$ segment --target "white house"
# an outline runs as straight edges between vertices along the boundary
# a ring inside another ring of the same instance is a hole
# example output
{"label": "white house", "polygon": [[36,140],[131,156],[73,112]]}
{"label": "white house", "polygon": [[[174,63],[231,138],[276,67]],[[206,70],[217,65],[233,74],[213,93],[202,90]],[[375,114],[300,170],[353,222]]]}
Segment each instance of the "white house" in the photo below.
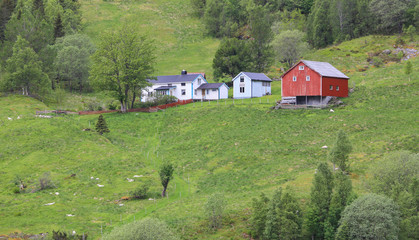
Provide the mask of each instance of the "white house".
{"label": "white house", "polygon": [[206,83],[198,87],[195,94],[197,98],[193,98],[195,99],[210,100],[214,100],[227,99],[228,97],[228,93],[229,87],[224,83]]}
{"label": "white house", "polygon": [[[214,100],[219,99],[228,98],[228,88],[227,86],[208,84],[202,73],[198,73],[188,74],[187,71],[183,70],[180,75],[157,76],[156,79],[150,79],[147,81],[153,85],[146,88],[142,91],[142,96],[141,101],[144,102],[151,100],[156,96],[161,95],[167,95],[174,96],[180,100],[188,100],[192,99],[197,100]],[[208,88],[205,88],[206,84]],[[198,88],[202,86],[199,90]]]}
{"label": "white house", "polygon": [[237,76],[232,79],[233,83],[233,98],[237,99],[244,98],[261,97],[265,95],[271,94],[271,84],[272,80],[263,73],[240,72]]}

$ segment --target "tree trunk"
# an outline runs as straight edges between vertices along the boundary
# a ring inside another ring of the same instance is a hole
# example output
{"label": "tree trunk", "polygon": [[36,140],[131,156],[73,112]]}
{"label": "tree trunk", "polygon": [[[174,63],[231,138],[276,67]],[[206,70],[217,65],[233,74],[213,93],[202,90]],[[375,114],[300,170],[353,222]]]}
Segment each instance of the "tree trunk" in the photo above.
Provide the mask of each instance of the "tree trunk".
{"label": "tree trunk", "polygon": [[133,98],[131,104],[131,109],[134,108],[134,105],[136,97],[136,93],[134,90],[133,94]]}
{"label": "tree trunk", "polygon": [[121,108],[121,112],[125,113],[126,112],[126,108],[125,104],[123,100],[120,100]]}
{"label": "tree trunk", "polygon": [[162,197],[165,197],[166,195],[166,191],[167,187],[164,187],[163,191],[162,192]]}

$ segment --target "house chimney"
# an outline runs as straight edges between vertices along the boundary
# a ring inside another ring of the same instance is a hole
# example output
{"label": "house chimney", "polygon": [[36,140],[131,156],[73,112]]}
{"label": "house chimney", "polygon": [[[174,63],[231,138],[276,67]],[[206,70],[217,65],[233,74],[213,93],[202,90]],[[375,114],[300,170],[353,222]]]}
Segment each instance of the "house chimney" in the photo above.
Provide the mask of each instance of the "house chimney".
{"label": "house chimney", "polygon": [[187,75],[187,71],[186,70],[182,70],[181,75]]}

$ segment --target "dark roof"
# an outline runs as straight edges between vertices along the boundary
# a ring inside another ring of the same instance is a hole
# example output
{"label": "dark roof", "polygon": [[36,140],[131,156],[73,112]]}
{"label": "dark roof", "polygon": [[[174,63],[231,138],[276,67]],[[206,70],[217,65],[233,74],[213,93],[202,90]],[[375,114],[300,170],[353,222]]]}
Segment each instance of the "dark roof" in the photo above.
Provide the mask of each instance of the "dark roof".
{"label": "dark roof", "polygon": [[321,76],[328,77],[344,78],[349,79],[347,76],[338,70],[329,63],[327,62],[322,62],[312,61],[302,60],[303,63],[311,69],[315,71],[321,75]]}
{"label": "dark roof", "polygon": [[148,82],[153,83],[151,84],[162,83],[166,83],[191,82],[197,78],[201,74],[185,74],[183,75],[175,75],[161,76],[157,76],[157,80],[153,79],[148,79]]}
{"label": "dark roof", "polygon": [[250,80],[266,81],[271,81],[269,82],[273,81],[263,73],[258,73],[246,72],[242,72],[250,78],[252,79]]}
{"label": "dark roof", "polygon": [[161,86],[155,89],[156,90],[168,90],[174,88],[176,88],[176,86]]}
{"label": "dark roof", "polygon": [[201,85],[196,89],[214,89],[218,88],[224,84],[225,83],[206,83]]}

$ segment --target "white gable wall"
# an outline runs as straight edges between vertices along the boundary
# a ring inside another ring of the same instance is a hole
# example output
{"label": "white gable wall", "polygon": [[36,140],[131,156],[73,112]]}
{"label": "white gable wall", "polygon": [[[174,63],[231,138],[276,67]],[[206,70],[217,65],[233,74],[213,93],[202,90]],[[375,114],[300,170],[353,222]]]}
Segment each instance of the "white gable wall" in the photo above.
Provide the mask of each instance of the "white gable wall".
{"label": "white gable wall", "polygon": [[[237,99],[244,98],[251,98],[252,96],[251,90],[252,86],[252,82],[250,78],[246,75],[243,73],[238,74],[233,80],[233,98]],[[242,94],[240,91],[240,87],[244,87],[244,91]],[[243,77],[244,77],[244,82],[240,82],[240,78]]]}

